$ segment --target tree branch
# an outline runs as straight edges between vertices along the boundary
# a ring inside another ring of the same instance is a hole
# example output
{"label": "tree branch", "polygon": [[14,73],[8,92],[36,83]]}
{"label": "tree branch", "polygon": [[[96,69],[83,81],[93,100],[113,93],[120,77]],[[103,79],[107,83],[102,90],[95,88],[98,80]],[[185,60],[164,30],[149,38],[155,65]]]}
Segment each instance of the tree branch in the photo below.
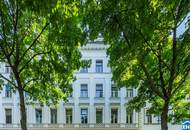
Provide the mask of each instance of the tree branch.
{"label": "tree branch", "polygon": [[173,30],[173,38],[172,51],[171,49],[172,53],[171,68],[169,81],[168,86],[168,94],[171,94],[173,83],[175,77],[176,71],[176,67],[177,53],[177,46],[176,33],[176,29],[177,23],[175,23],[175,26]]}
{"label": "tree branch", "polygon": [[[19,63],[19,61],[20,53],[19,55],[20,51],[20,47],[19,43],[17,39],[17,30],[18,16],[18,9],[19,11],[18,6],[18,0],[16,2],[16,6],[15,15],[13,12],[13,28],[14,32],[13,45],[13,51],[14,49],[15,44],[16,46],[16,60],[15,58],[16,62],[15,60],[16,69]],[[11,52],[13,53],[12,50]]]}
{"label": "tree branch", "polygon": [[128,45],[128,47],[130,47],[130,43],[124,30],[122,25],[119,20],[117,16],[115,16],[116,22],[118,23],[119,27],[123,33],[124,38]]}
{"label": "tree branch", "polygon": [[23,88],[25,88],[27,85],[28,84],[33,81],[37,80],[39,78],[33,78],[31,79],[25,83],[24,84]]}
{"label": "tree branch", "polygon": [[171,94],[173,96],[179,89],[183,87],[183,83],[187,80],[186,79],[188,76],[190,72],[190,67],[188,67],[187,70],[183,71],[186,73],[183,75],[183,77],[180,81],[178,85],[174,88]]}
{"label": "tree branch", "polygon": [[159,51],[158,56],[158,68],[160,77],[159,75],[159,77],[161,85],[161,88],[163,93],[165,97],[167,97],[167,93],[165,87],[164,78],[163,77],[162,64],[161,65],[162,61],[161,56],[162,51],[161,53],[161,46],[159,42],[158,49],[158,53]]}
{"label": "tree branch", "polygon": [[40,55],[47,54],[51,52],[49,51],[47,52],[43,52],[34,54],[22,67],[19,71],[20,74],[25,68],[32,60],[33,59],[37,56]]}
{"label": "tree branch", "polygon": [[159,88],[158,90],[157,86],[155,86],[154,82],[151,77],[147,69],[143,63],[144,62],[140,62],[140,66],[144,72],[146,76],[149,83],[150,83],[149,87],[150,85],[150,89],[160,97],[163,99],[164,99],[164,95],[163,97],[162,93],[160,93]]}
{"label": "tree branch", "polygon": [[26,54],[34,45],[42,34],[45,30],[49,24],[50,23],[46,23],[44,27],[43,27],[41,31],[38,35],[33,41],[29,47],[28,47],[19,60],[20,61],[24,58]]}
{"label": "tree branch", "polygon": [[18,88],[16,84],[1,74],[0,75],[1,79],[2,78],[13,85],[14,87]]}
{"label": "tree branch", "polygon": [[[156,52],[151,46],[148,41],[145,37],[143,33],[140,31],[142,30],[140,30],[136,28],[136,29],[141,36],[144,40],[144,41],[148,46],[149,48],[157,58],[159,58],[158,54]],[[170,70],[169,66],[162,60],[160,61],[166,66],[168,70]]]}

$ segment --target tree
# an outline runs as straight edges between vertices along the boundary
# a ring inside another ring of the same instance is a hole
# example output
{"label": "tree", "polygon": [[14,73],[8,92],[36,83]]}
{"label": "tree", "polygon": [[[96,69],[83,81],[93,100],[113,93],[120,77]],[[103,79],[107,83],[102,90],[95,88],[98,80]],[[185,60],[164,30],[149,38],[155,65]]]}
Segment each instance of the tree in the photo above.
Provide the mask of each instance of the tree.
{"label": "tree", "polygon": [[179,26],[184,23],[184,21],[190,10],[190,2],[187,0],[171,0],[167,1],[161,0],[106,0],[87,0],[83,8],[83,13],[87,15],[83,22],[83,26],[88,28],[89,37],[93,39],[96,37],[98,33],[102,33],[105,40],[110,46],[107,53],[110,55],[110,59],[109,63],[113,73],[113,80],[120,86],[132,86],[138,89],[138,96],[129,102],[129,108],[141,109],[147,101],[152,104],[151,111],[158,114],[161,114],[161,126],[162,130],[168,130],[168,110],[170,105],[174,111],[175,110],[183,107],[183,105],[179,105],[184,98],[189,92],[188,82],[190,82],[190,40],[189,25],[180,37],[177,36],[177,31]]}
{"label": "tree", "polygon": [[52,103],[56,104],[61,99],[66,99],[72,89],[71,89],[70,85],[74,78],[73,74],[79,67],[84,65],[84,61],[80,60],[81,56],[79,48],[85,41],[85,36],[79,24],[80,18],[78,14],[79,10],[79,3],[74,0],[72,1],[60,0],[1,0],[0,5],[0,60],[9,65],[11,72],[10,77],[6,77],[2,74],[0,74],[0,79],[8,82],[11,86],[12,90],[17,90],[19,94],[21,117],[20,123],[21,123],[22,130],[27,130],[26,113],[24,93],[27,92],[32,100],[36,100],[42,103]]}

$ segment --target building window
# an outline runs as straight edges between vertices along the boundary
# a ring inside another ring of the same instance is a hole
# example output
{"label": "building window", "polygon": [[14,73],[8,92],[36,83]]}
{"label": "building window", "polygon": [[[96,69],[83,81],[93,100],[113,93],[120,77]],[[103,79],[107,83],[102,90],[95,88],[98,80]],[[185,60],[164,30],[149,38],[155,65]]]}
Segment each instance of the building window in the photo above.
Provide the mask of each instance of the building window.
{"label": "building window", "polygon": [[85,67],[81,68],[80,72],[83,73],[88,73],[88,67]]}
{"label": "building window", "polygon": [[42,122],[42,109],[35,109],[36,117],[36,123],[41,124]]}
{"label": "building window", "polygon": [[103,71],[103,61],[101,60],[96,60],[96,72],[98,73],[102,73]]}
{"label": "building window", "polygon": [[146,118],[147,124],[152,124],[152,114],[150,114],[147,110],[146,113]]}
{"label": "building window", "polygon": [[157,116],[157,123],[160,124],[161,122],[161,117],[159,116]]}
{"label": "building window", "polygon": [[74,97],[73,96],[74,91],[73,86],[72,84],[71,89],[71,90],[68,96],[70,98]]}
{"label": "building window", "polygon": [[96,84],[96,97],[103,97],[103,84]]}
{"label": "building window", "polygon": [[118,123],[118,109],[114,108],[115,109],[111,109],[111,123]]}
{"label": "building window", "polygon": [[6,124],[11,124],[12,122],[12,109],[5,109],[6,120]]}
{"label": "building window", "polygon": [[81,123],[83,124],[87,124],[88,122],[88,109],[81,109]]}
{"label": "building window", "polygon": [[133,89],[129,89],[129,88],[125,91],[127,91],[126,96],[126,97],[130,98],[133,97]]}
{"label": "building window", "polygon": [[6,83],[5,90],[5,97],[12,97],[11,87],[7,84]]}
{"label": "building window", "polygon": [[111,92],[111,97],[118,97],[118,88],[114,85],[112,85]]}
{"label": "building window", "polygon": [[100,123],[98,124],[103,123],[102,120],[103,116],[102,118],[103,112],[103,110],[99,108],[97,108],[96,111],[96,123]]}
{"label": "building window", "polygon": [[66,123],[68,124],[72,124],[72,110],[73,109],[69,108],[67,109],[66,110]]}
{"label": "building window", "polygon": [[74,97],[73,96],[73,90],[69,95],[70,98]]}
{"label": "building window", "polygon": [[133,112],[128,112],[127,110],[126,119],[126,123],[128,124],[132,124],[133,122]]}
{"label": "building window", "polygon": [[81,97],[88,97],[88,85],[86,84],[81,84]]}
{"label": "building window", "polygon": [[9,65],[5,65],[5,73],[9,73],[10,71],[10,66]]}
{"label": "building window", "polygon": [[51,124],[56,124],[57,122],[57,109],[50,108],[52,109],[50,109],[51,113]]}
{"label": "building window", "polygon": [[29,98],[29,93],[28,92],[24,92],[24,97]]}

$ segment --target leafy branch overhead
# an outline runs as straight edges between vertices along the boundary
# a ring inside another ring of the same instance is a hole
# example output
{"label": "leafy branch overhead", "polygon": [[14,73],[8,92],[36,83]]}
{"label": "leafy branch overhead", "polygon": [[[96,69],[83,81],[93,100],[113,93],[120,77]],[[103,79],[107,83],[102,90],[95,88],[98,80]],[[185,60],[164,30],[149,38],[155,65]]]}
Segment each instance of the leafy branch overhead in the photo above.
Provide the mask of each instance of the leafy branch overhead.
{"label": "leafy branch overhead", "polygon": [[[134,1],[126,0],[115,0],[111,1],[107,0],[98,1],[87,0],[83,10],[86,16],[83,22],[84,27],[88,27],[89,37],[93,39],[100,33],[104,36],[104,38],[110,46],[107,53],[110,55],[110,59],[109,63],[113,73],[113,80],[120,86],[133,87],[138,89],[138,96],[129,102],[128,108],[136,109],[140,110],[147,102],[151,104],[151,108],[154,113],[161,115],[161,122],[162,130],[167,130],[167,126],[169,106],[176,110],[179,109],[179,105],[174,106],[174,100],[180,104],[185,98],[189,91],[183,92],[184,90],[188,90],[187,84],[188,86],[190,75],[190,32],[189,21],[187,20],[190,10],[190,2],[187,0],[171,0],[167,1],[161,0],[132,0]],[[178,32],[179,28],[186,22],[187,27],[184,30],[184,32]],[[178,33],[182,33],[179,38]]]}
{"label": "leafy branch overhead", "polygon": [[9,77],[8,77],[0,73],[0,80],[4,80],[4,85],[8,82],[11,88],[18,91],[20,99],[21,121],[22,130],[27,130],[26,121],[26,114],[25,105],[24,92],[28,93],[31,99],[36,100],[42,103],[52,103],[57,104],[61,98],[65,100],[72,90],[71,84],[74,79],[74,72],[82,66],[86,66],[86,62],[81,60],[81,55],[79,49],[85,42],[85,34],[82,30],[80,23],[81,15],[79,14],[80,10],[79,8],[80,2],[73,0],[74,1],[56,0],[6,0],[1,0],[0,5],[0,60],[7,65],[8,65],[11,71]]}

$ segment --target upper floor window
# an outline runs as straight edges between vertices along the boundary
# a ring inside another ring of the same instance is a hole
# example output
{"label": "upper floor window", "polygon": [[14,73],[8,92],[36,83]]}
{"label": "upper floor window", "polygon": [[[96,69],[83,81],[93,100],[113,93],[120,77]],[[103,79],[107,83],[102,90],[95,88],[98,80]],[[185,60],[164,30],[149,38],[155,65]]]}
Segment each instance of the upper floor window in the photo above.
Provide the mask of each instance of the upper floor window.
{"label": "upper floor window", "polygon": [[190,95],[189,94],[185,96],[187,97],[185,98],[186,100],[190,100]]}
{"label": "upper floor window", "polygon": [[9,84],[6,84],[5,87],[5,97],[12,97],[12,95],[11,88]]}
{"label": "upper floor window", "polygon": [[71,91],[68,96],[70,98],[74,97],[73,96],[74,90],[72,85],[71,87]]}
{"label": "upper floor window", "polygon": [[69,95],[70,99],[71,98],[73,97],[73,93],[72,91]]}
{"label": "upper floor window", "polygon": [[103,60],[96,60],[96,72],[98,73],[102,73],[103,71]]}
{"label": "upper floor window", "polygon": [[96,84],[96,97],[103,97],[103,84]]}
{"label": "upper floor window", "polygon": [[85,67],[81,68],[80,72],[83,73],[88,73],[88,67]]}
{"label": "upper floor window", "polygon": [[126,91],[126,97],[130,98],[133,97],[133,89],[132,88],[128,88]]}
{"label": "upper floor window", "polygon": [[114,85],[112,85],[111,92],[111,97],[118,97],[118,88]]}
{"label": "upper floor window", "polygon": [[10,67],[7,63],[5,66],[5,73],[10,73]]}
{"label": "upper floor window", "polygon": [[87,124],[88,122],[88,109],[86,107],[85,109],[81,109],[81,123],[83,124]]}
{"label": "upper floor window", "polygon": [[103,112],[102,108],[97,108],[96,111],[96,123],[103,123]]}
{"label": "upper floor window", "polygon": [[81,84],[81,97],[88,97],[88,85],[86,84]]}
{"label": "upper floor window", "polygon": [[111,123],[118,123],[118,109],[117,108],[113,108],[112,110],[111,108]]}
{"label": "upper floor window", "polygon": [[56,124],[57,122],[57,109],[50,108],[52,109],[50,109],[51,113],[51,124]]}
{"label": "upper floor window", "polygon": [[65,108],[66,114],[66,123],[68,124],[72,124],[72,108],[67,108],[66,110]]}
{"label": "upper floor window", "polygon": [[36,121],[36,123],[41,124],[42,122],[42,109],[35,109]]}
{"label": "upper floor window", "polygon": [[12,109],[5,109],[5,114],[6,118],[5,116],[6,120],[6,124],[11,124],[12,122]]}

